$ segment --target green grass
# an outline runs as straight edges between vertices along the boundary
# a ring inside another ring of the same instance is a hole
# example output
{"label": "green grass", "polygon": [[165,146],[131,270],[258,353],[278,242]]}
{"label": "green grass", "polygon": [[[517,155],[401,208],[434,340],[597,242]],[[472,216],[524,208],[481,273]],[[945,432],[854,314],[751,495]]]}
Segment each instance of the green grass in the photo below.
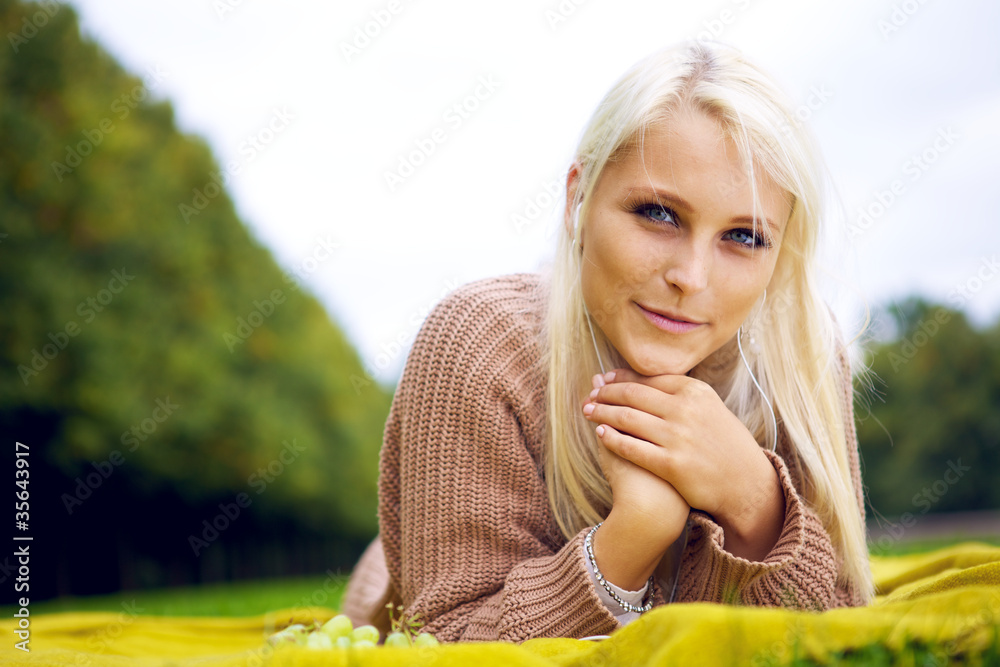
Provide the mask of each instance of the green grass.
{"label": "green grass", "polygon": [[[123,603],[131,604],[133,600],[143,614],[171,616],[252,616],[275,610],[310,604],[338,609],[347,575],[333,579],[325,576],[308,578],[265,580],[136,591],[125,591],[109,595],[80,597],[69,597],[32,603],[30,608],[33,613],[43,614],[69,611],[121,611]],[[955,544],[956,540],[940,539],[931,541],[897,543],[881,555],[900,555],[924,552]],[[13,606],[0,607],[0,614],[8,617],[17,610]],[[1000,547],[1000,537],[975,540]]]}
{"label": "green grass", "polygon": [[[71,611],[122,611],[122,604],[134,605],[144,615],[185,616],[252,616],[287,608],[309,605],[338,608],[347,577],[332,578],[321,576],[312,578],[266,580],[135,591],[124,591],[109,595],[61,598],[31,603],[30,609],[33,614],[41,614]],[[17,609],[8,606],[0,609],[0,614],[9,618]]]}
{"label": "green grass", "polygon": [[875,643],[861,647],[831,654],[825,657],[821,663],[808,658],[794,656],[791,661],[782,663],[760,663],[768,666],[780,664],[784,667],[818,667],[822,665],[864,665],[868,667],[886,667],[900,665],[919,667],[940,667],[944,665],[963,664],[971,664],[983,667],[1000,667],[1000,636],[995,629],[991,640],[981,653],[973,654],[949,651],[946,646],[932,646],[918,641],[910,640],[898,651],[894,651],[881,644]]}
{"label": "green grass", "polygon": [[915,541],[908,542],[904,541],[894,543],[887,549],[872,548],[871,553],[880,556],[899,556],[926,552],[951,546],[959,543],[972,542],[982,543],[994,546],[1000,546],[1000,537],[978,537],[974,538],[939,538],[931,540]]}
{"label": "green grass", "polygon": [[[122,611],[122,604],[134,604],[142,614],[169,616],[218,616],[227,617],[252,616],[283,609],[309,605],[338,608],[346,581],[346,576],[335,578],[321,576],[309,578],[266,580],[137,591],[126,591],[110,595],[60,598],[31,604],[32,614],[43,614],[70,611]],[[1000,639],[995,633],[992,642],[983,654],[977,656],[944,654],[941,649],[910,641],[900,652],[894,652],[880,644],[873,644],[830,656],[824,664],[845,665],[940,665],[954,663],[1000,666]],[[956,539],[895,544],[885,555],[900,555],[924,552],[956,544]],[[794,650],[792,660],[781,664],[803,667],[819,664],[796,655]],[[8,606],[0,608],[0,614],[10,617],[16,609]],[[1000,538],[974,540],[1000,546]]]}

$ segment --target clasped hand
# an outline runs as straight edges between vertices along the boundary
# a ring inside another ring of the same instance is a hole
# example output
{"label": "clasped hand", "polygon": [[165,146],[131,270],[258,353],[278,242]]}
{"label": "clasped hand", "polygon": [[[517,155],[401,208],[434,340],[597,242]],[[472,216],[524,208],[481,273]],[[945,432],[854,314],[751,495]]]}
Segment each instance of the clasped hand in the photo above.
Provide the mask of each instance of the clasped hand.
{"label": "clasped hand", "polygon": [[679,375],[643,376],[629,369],[617,369],[594,379],[595,388],[583,405],[583,413],[595,426],[602,445],[601,465],[611,486],[615,507],[622,501],[641,513],[663,516],[665,510],[676,512],[676,499],[671,499],[669,489],[652,485],[650,479],[641,477],[635,468],[623,465],[625,461],[667,483],[689,507],[709,513],[724,528],[727,551],[750,558],[763,558],[777,539],[784,513],[784,501],[776,471],[756,441],[739,419],[728,409],[711,385],[692,377]]}

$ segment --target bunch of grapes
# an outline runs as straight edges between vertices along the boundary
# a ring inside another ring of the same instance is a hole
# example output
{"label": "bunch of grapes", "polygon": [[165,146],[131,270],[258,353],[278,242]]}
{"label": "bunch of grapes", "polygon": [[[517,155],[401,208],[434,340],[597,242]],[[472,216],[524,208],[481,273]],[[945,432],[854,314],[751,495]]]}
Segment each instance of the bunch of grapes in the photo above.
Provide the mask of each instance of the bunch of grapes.
{"label": "bunch of grapes", "polygon": [[[376,648],[380,637],[379,632],[373,625],[364,625],[354,628],[352,622],[346,615],[338,614],[324,624],[314,623],[309,626],[302,624],[293,624],[269,637],[268,642],[274,646],[289,644],[298,645],[317,650],[340,648]],[[396,647],[426,647],[440,645],[432,634],[418,632],[421,625],[416,615],[407,619],[402,613],[402,607],[397,607],[398,617],[394,615],[392,604],[388,606],[392,626],[392,630],[385,640],[385,646]]]}

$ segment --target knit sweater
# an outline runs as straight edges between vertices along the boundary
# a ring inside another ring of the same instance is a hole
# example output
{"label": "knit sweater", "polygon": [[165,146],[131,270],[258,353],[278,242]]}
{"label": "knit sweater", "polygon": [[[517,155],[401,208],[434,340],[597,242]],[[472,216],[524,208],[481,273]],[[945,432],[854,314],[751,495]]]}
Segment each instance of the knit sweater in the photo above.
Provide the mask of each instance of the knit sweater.
{"label": "knit sweater", "polygon": [[[547,370],[542,366],[539,339],[545,308],[537,274],[517,274],[472,282],[452,292],[433,309],[417,335],[406,362],[385,427],[379,478],[380,538],[355,570],[343,606],[358,617],[362,598],[375,588],[384,590],[366,612],[370,618],[387,599],[405,606],[407,614],[420,613],[426,629],[443,641],[474,640],[521,641],[536,637],[578,637],[609,633],[621,625],[599,597],[582,549],[587,528],[567,541],[558,530],[550,508],[543,472],[543,443],[545,439]],[[727,553],[722,528],[705,513],[691,511],[689,537],[681,558],[675,602],[707,601],[820,609],[862,603],[850,591],[836,585],[837,558],[827,531],[796,490],[801,487],[801,473],[785,461],[794,461],[786,435],[781,432],[776,454],[765,450],[782,484],[786,510],[781,534],[770,553],[758,563]],[[849,457],[860,513],[863,506],[850,385],[844,388]],[[654,604],[665,604],[664,590],[654,584]],[[379,570],[387,567],[388,586],[380,579]]]}

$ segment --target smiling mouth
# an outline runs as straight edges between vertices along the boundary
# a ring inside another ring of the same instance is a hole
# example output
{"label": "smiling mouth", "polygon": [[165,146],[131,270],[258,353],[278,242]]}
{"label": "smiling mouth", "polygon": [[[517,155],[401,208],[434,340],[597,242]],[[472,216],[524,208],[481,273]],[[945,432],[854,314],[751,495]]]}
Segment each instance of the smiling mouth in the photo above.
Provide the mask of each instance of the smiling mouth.
{"label": "smiling mouth", "polygon": [[706,323],[686,320],[674,315],[669,315],[650,310],[637,303],[636,304],[646,318],[650,322],[659,329],[671,333],[686,333],[704,325]]}

